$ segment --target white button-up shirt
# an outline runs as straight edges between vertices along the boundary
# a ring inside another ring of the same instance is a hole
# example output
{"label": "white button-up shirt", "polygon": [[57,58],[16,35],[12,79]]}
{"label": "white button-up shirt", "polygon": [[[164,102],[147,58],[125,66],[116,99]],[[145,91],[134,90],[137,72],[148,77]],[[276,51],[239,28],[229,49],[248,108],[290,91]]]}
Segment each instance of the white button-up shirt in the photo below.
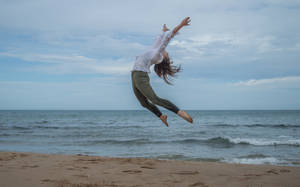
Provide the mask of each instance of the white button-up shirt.
{"label": "white button-up shirt", "polygon": [[162,62],[163,61],[163,57],[162,52],[164,51],[168,44],[172,37],[173,38],[174,37],[174,33],[171,31],[165,31],[167,32],[162,31],[162,32],[156,39],[151,49],[140,55],[136,57],[136,60],[134,65],[133,70],[142,71],[150,73],[150,66],[154,64],[158,64]]}

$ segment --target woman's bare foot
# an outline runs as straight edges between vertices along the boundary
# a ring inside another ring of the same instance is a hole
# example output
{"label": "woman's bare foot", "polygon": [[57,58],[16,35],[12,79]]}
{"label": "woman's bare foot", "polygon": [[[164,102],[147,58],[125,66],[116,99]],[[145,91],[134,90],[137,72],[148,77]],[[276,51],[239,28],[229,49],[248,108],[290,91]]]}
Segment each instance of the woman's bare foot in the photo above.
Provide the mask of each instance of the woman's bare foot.
{"label": "woman's bare foot", "polygon": [[191,123],[193,123],[193,118],[192,120],[191,116],[188,115],[185,111],[181,110],[177,112],[177,116],[178,115],[187,121]]}
{"label": "woman's bare foot", "polygon": [[168,127],[167,116],[168,115],[161,115],[160,118],[163,123]]}

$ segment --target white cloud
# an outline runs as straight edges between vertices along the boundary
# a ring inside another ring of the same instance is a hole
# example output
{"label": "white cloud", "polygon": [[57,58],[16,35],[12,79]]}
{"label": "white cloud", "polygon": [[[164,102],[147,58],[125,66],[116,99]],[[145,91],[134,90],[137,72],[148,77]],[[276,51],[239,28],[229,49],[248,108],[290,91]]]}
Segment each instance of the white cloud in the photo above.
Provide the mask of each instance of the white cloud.
{"label": "white cloud", "polygon": [[[230,34],[206,33],[208,34],[197,35],[187,38],[189,39],[175,40],[170,43],[170,46],[174,46],[183,49],[191,55],[197,56],[210,55],[226,56],[239,55],[241,49],[248,49],[254,50],[255,54],[263,53],[276,52],[287,50],[273,44],[278,40],[275,36],[271,36],[263,35],[264,36],[245,34]],[[294,48],[297,48],[296,44]]]}
{"label": "white cloud", "polygon": [[[68,33],[61,32],[51,33],[53,32],[40,33],[35,36],[38,41],[49,46],[58,52],[73,51],[82,53],[87,54],[91,54],[100,56],[133,56],[142,51],[146,50],[149,46],[142,44],[140,41],[134,40],[133,36],[129,33],[125,34],[121,32],[116,32],[110,33],[104,32],[96,33],[74,33],[71,31]],[[32,47],[31,51],[39,51],[39,46]]]}
{"label": "white cloud", "polygon": [[120,36],[117,38],[111,35],[99,34],[100,35],[86,37],[86,39],[76,43],[81,50],[91,52],[94,54],[98,54],[97,53],[102,55],[121,56],[132,57],[143,51],[144,51],[151,46],[144,45],[134,40],[130,39],[128,39],[128,36],[124,35],[121,38]]}
{"label": "white cloud", "polygon": [[18,58],[26,61],[37,62],[56,63],[82,63],[80,62],[92,63],[96,62],[96,59],[94,59],[86,57],[79,55],[71,55],[67,56],[52,54],[19,54],[6,52],[2,52],[1,54],[0,52],[0,56],[4,56]]}
{"label": "white cloud", "polygon": [[259,53],[276,52],[284,50],[283,48],[279,47],[274,45],[273,42],[277,39],[272,36],[266,36],[262,38],[256,38],[256,42],[257,48]]}
{"label": "white cloud", "polygon": [[198,45],[202,46],[204,45],[208,45],[212,43],[218,42],[230,44],[235,43],[236,38],[232,36],[228,35],[206,34],[204,35],[200,35],[192,37],[189,39]]}
{"label": "white cloud", "polygon": [[253,86],[262,85],[279,84],[284,84],[289,83],[300,84],[300,76],[288,76],[286,77],[278,77],[266,79],[251,79],[247,81],[241,81],[237,83],[234,83],[234,85],[239,86]]}
{"label": "white cloud", "polygon": [[19,54],[11,53],[5,52],[7,53],[0,53],[0,56],[5,56],[18,58],[27,61],[33,62],[37,62],[37,65],[23,69],[23,70],[28,71],[33,71],[44,72],[54,74],[77,74],[75,73],[84,74],[93,74],[97,73],[106,74],[128,74],[130,71],[132,66],[132,62],[122,58],[116,59],[102,59],[100,60],[79,55],[67,55],[45,54]]}
{"label": "white cloud", "polygon": [[228,50],[231,50],[232,46],[236,45],[240,45],[243,38],[239,38],[232,35],[228,35],[213,33],[206,33],[208,34],[197,35],[187,38],[189,39],[176,40],[176,39],[170,43],[170,46],[173,46],[184,50],[186,55],[192,58],[192,57],[197,58],[206,55],[215,55],[219,56],[228,55]]}

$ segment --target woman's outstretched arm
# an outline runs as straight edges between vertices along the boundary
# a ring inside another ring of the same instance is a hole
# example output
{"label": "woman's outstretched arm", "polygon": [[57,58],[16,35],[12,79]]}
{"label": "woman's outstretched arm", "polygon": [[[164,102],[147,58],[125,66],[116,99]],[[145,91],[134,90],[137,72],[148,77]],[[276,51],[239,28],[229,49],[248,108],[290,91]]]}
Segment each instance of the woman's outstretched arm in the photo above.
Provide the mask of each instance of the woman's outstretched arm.
{"label": "woman's outstretched arm", "polygon": [[189,24],[191,20],[190,21],[190,17],[187,17],[183,19],[181,23],[172,30],[173,34],[173,35],[177,34],[177,33],[183,26],[187,26],[191,24]]}

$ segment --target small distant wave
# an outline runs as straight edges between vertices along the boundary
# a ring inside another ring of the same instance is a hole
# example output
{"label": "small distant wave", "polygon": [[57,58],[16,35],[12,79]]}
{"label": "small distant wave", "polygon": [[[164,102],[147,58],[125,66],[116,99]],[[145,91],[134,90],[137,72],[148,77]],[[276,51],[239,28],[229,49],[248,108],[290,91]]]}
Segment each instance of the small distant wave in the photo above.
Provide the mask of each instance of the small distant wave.
{"label": "small distant wave", "polygon": [[36,128],[41,129],[57,129],[61,127],[53,126],[40,125],[36,125],[34,126],[17,126],[7,127],[7,130],[31,130]]}
{"label": "small distant wave", "polygon": [[[9,126],[9,125],[0,127],[0,130],[22,130],[27,131],[25,130],[42,129],[58,129],[62,130],[81,129],[90,129],[97,128],[98,130],[101,129],[111,129],[112,127],[112,126],[101,125],[95,126],[95,125],[88,127],[85,125],[84,124],[80,125],[81,124],[75,125],[68,125],[52,124],[50,125],[48,121],[42,121],[40,122],[35,122],[35,124],[16,125]],[[135,125],[127,125],[121,126],[123,125],[113,126],[114,129],[126,129],[133,128],[131,129],[143,128],[143,126]]]}
{"label": "small distant wave", "polygon": [[241,158],[247,158],[251,159],[258,158],[265,158],[269,157],[269,156],[262,154],[249,154],[249,155],[238,157]]}
{"label": "small distant wave", "polygon": [[117,144],[126,145],[139,144],[143,144],[152,143],[147,139],[142,138],[140,139],[127,139],[123,140],[111,139],[100,140],[86,141],[81,144],[81,145],[85,144],[83,145],[89,145],[106,144]]}
{"label": "small distant wave", "polygon": [[93,121],[85,121],[80,123],[90,125],[96,125],[97,123]]}
{"label": "small distant wave", "polygon": [[46,124],[50,122],[46,120],[42,120],[44,121],[40,121],[34,122],[37,124]]}
{"label": "small distant wave", "polygon": [[234,138],[236,139],[231,139],[230,141],[236,144],[245,144],[261,146],[272,146],[283,145],[296,146],[300,146],[300,139],[296,139],[282,140],[274,140],[260,139],[256,139],[238,138]]}
{"label": "small distant wave", "polygon": [[6,133],[2,133],[1,135],[0,133],[0,137],[5,137],[14,136],[14,135]]}
{"label": "small distant wave", "polygon": [[251,128],[255,127],[272,128],[300,128],[300,125],[288,124],[211,124],[213,125],[209,125],[207,126],[216,127],[247,127]]}
{"label": "small distant wave", "polygon": [[215,137],[212,138],[206,139],[188,139],[176,140],[172,142],[179,143],[195,143],[213,145],[225,145],[229,146],[240,145],[246,145],[265,146],[272,146],[281,145],[296,146],[300,146],[300,139],[290,140],[277,140],[257,139],[237,138]]}
{"label": "small distant wave", "polygon": [[82,126],[83,127],[79,126],[64,126],[60,127],[62,126],[47,125],[43,125],[39,124],[41,125],[37,125],[21,126],[14,126],[8,127],[10,126],[5,127],[5,130],[25,130],[42,129],[76,129],[85,128]]}
{"label": "small distant wave", "polygon": [[286,124],[252,124],[248,125],[245,126],[249,127],[262,127],[277,128],[300,128],[300,125]]}
{"label": "small distant wave", "polygon": [[19,130],[29,130],[30,128],[29,127],[17,126],[14,126],[10,127],[10,129]]}
{"label": "small distant wave", "polygon": [[[112,128],[119,129],[126,129],[137,128],[139,129],[146,128],[140,125],[117,125],[119,126],[115,126]],[[113,127],[108,127],[111,128]]]}
{"label": "small distant wave", "polygon": [[33,128],[46,129],[58,129],[61,127],[55,126],[47,126],[40,125],[32,127]]}
{"label": "small distant wave", "polygon": [[188,139],[176,140],[172,142],[179,143],[192,143],[209,144],[216,144],[229,145],[233,145],[235,144],[228,139],[229,138],[217,137],[213,137],[215,138],[203,139]]}
{"label": "small distant wave", "polygon": [[169,160],[180,160],[197,161],[201,161],[216,162],[221,161],[221,159],[215,158],[198,158],[198,157],[196,158],[184,155],[185,154],[162,154],[164,155],[155,156],[150,158],[158,159]]}

